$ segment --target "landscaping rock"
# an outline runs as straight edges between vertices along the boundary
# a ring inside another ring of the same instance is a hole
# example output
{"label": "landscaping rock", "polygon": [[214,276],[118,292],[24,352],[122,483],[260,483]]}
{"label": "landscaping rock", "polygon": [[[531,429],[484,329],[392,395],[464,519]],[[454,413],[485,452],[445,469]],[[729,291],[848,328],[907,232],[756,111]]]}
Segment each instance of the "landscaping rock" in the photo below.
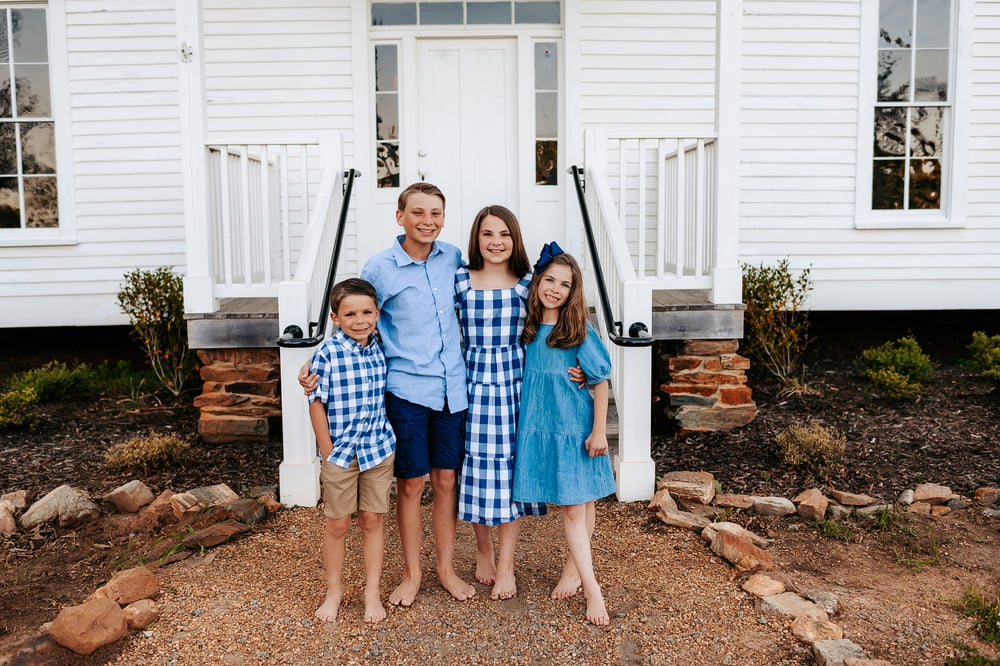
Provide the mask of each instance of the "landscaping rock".
{"label": "landscaping rock", "polygon": [[767,552],[752,544],[748,539],[739,537],[727,531],[718,531],[712,541],[710,547],[711,551],[743,570],[767,570],[776,568],[775,562]]}
{"label": "landscaping rock", "polygon": [[736,523],[725,521],[720,522],[714,522],[704,528],[701,534],[703,539],[710,544],[714,539],[717,531],[727,531],[738,537],[749,539],[755,545],[764,549],[768,544],[768,540],[747,529]]}
{"label": "landscaping rock", "polygon": [[915,502],[910,504],[907,510],[910,513],[922,515],[926,515],[930,513],[931,505],[925,502]]}
{"label": "landscaping rock", "polygon": [[711,473],[705,472],[675,471],[666,473],[659,483],[659,487],[667,489],[673,497],[691,499],[706,505],[711,503],[715,495],[716,490],[714,477]]}
{"label": "landscaping rock", "polygon": [[127,634],[128,626],[125,614],[116,602],[106,598],[89,600],[82,605],[64,608],[52,623],[49,633],[53,640],[76,653],[83,655],[91,654],[100,647],[118,640]]}
{"label": "landscaping rock", "polygon": [[134,513],[154,501],[155,497],[146,484],[139,480],[132,480],[107,494],[104,499],[110,502],[120,511],[126,513]]}
{"label": "landscaping rock", "polygon": [[656,491],[647,508],[652,510],[673,511],[678,511],[678,506],[666,488],[661,488]]}
{"label": "landscaping rock", "polygon": [[709,519],[692,513],[680,511],[659,511],[656,516],[669,525],[699,532],[712,523]]}
{"label": "landscaping rock", "polygon": [[759,598],[760,611],[765,614],[795,617],[806,615],[822,620],[828,620],[828,615],[824,610],[814,603],[803,598],[793,592],[784,592],[780,594]]}
{"label": "landscaping rock", "polygon": [[200,548],[207,548],[215,546],[225,542],[237,534],[245,532],[249,530],[249,526],[234,520],[230,520],[217,523],[196,532],[184,538],[182,542],[186,547],[195,549]]}
{"label": "landscaping rock", "polygon": [[897,500],[898,503],[903,505],[908,506],[912,504],[914,500],[914,494],[912,489],[904,489],[900,494]]}
{"label": "landscaping rock", "polygon": [[109,581],[90,595],[87,599],[108,598],[123,606],[142,599],[151,599],[156,597],[159,593],[160,588],[157,580],[150,570],[141,566],[115,573]]}
{"label": "landscaping rock", "polygon": [[952,496],[952,489],[943,485],[931,483],[925,483],[917,486],[914,490],[913,498],[915,503],[921,501],[932,505],[943,504],[949,500]]}
{"label": "landscaping rock", "polygon": [[786,591],[785,585],[781,582],[763,574],[754,574],[747,579],[742,585],[742,589],[748,593],[758,597],[774,596],[782,593]]}
{"label": "landscaping rock", "polygon": [[199,488],[183,493],[174,494],[170,499],[175,515],[180,518],[187,514],[194,513],[215,506],[227,504],[240,498],[227,484],[217,484],[217,485]]}
{"label": "landscaping rock", "polygon": [[975,491],[973,499],[976,503],[991,504],[997,504],[1000,500],[1000,488],[986,487],[981,487]]}
{"label": "landscaping rock", "polygon": [[24,509],[28,506],[26,490],[17,490],[0,495],[0,502],[10,502],[14,509],[13,513]]}
{"label": "landscaping rock", "polygon": [[718,506],[727,507],[747,509],[753,507],[753,499],[750,495],[732,494],[716,494],[714,500],[714,504]]}
{"label": "landscaping rock", "polygon": [[847,518],[853,513],[853,509],[840,504],[836,502],[831,501],[828,505],[826,513],[826,519],[833,521],[838,521]]}
{"label": "landscaping rock", "polygon": [[824,519],[829,502],[828,498],[819,490],[814,488],[805,491],[796,496],[792,501],[797,504],[797,513],[806,520],[819,521]]}
{"label": "landscaping rock", "polygon": [[796,508],[792,501],[782,497],[759,497],[755,496],[752,498],[754,502],[753,507],[754,512],[760,515],[771,516],[783,516],[796,513]]}
{"label": "landscaping rock", "polygon": [[893,666],[892,662],[880,659],[873,659],[850,657],[846,657],[843,662],[844,666]]}
{"label": "landscaping rock", "polygon": [[865,494],[858,494],[837,490],[831,490],[830,494],[834,500],[843,505],[850,506],[865,506],[873,503],[877,499]]}
{"label": "landscaping rock", "polygon": [[57,521],[60,527],[72,527],[92,521],[100,515],[100,509],[90,498],[86,492],[67,485],[61,485],[48,493],[32,505],[20,518],[20,524],[23,529],[28,530],[50,521]]}
{"label": "landscaping rock", "polygon": [[0,502],[0,534],[11,535],[17,533],[18,529],[15,517],[13,513],[5,503]]}
{"label": "landscaping rock", "polygon": [[814,643],[818,640],[838,640],[843,638],[843,629],[838,625],[828,620],[823,620],[808,614],[803,614],[795,618],[790,625],[790,629],[797,638],[805,643],[810,644]]}
{"label": "landscaping rock", "polygon": [[846,638],[837,640],[817,640],[813,645],[814,658],[819,666],[846,666],[845,659],[853,658],[867,659],[867,655],[861,647]]}
{"label": "landscaping rock", "polygon": [[860,517],[867,518],[873,517],[878,514],[892,509],[892,506],[887,504],[875,504],[869,506],[854,508],[854,514]]}
{"label": "landscaping rock", "polygon": [[158,619],[160,614],[160,610],[158,604],[150,598],[144,598],[127,605],[123,610],[130,630],[142,629],[148,626]]}
{"label": "landscaping rock", "polygon": [[837,612],[839,602],[837,596],[830,592],[814,589],[803,591],[802,595],[816,604],[821,608],[829,615],[833,615]]}

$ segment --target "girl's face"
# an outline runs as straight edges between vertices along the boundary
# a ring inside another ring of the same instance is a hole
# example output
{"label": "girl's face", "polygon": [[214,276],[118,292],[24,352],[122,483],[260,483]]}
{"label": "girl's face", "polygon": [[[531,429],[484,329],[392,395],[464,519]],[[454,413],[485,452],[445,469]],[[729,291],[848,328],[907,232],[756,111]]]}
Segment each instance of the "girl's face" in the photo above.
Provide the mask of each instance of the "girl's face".
{"label": "girl's face", "polygon": [[537,294],[543,307],[549,310],[559,310],[567,301],[573,286],[573,273],[568,265],[552,263],[542,274],[538,287]]}
{"label": "girl's face", "polygon": [[501,264],[509,261],[511,257],[513,248],[513,241],[508,227],[500,218],[493,215],[488,215],[482,219],[479,227],[478,246],[485,262],[492,264]]}

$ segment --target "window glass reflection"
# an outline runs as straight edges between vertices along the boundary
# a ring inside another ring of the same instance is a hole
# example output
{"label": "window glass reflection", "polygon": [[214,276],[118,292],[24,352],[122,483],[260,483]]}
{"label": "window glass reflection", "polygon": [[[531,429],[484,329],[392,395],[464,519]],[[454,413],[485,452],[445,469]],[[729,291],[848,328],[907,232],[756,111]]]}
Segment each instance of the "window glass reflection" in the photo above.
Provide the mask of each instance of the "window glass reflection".
{"label": "window glass reflection", "polygon": [[460,25],[464,23],[463,6],[461,2],[421,2],[419,5],[419,21],[421,25]]}
{"label": "window glass reflection", "polygon": [[20,213],[20,197],[18,189],[18,178],[7,177],[5,178],[0,178],[0,228],[21,228]]}
{"label": "window glass reflection", "polygon": [[54,128],[53,123],[19,123],[21,134],[22,156],[22,173],[27,174],[52,174],[56,172]]}
{"label": "window glass reflection", "polygon": [[17,112],[19,117],[48,117],[52,115],[48,67],[44,65],[15,65],[15,72],[17,103]]}
{"label": "window glass reflection", "polygon": [[903,176],[904,160],[879,160],[874,162],[872,182],[872,208],[876,210],[884,210],[901,209],[903,205],[903,196],[905,184]]}
{"label": "window glass reflection", "polygon": [[54,228],[58,226],[58,207],[56,185],[56,179],[52,177],[40,177],[38,178],[25,178],[24,183],[26,226],[30,228]]}
{"label": "window glass reflection", "polygon": [[560,9],[559,2],[515,2],[515,23],[520,24],[532,23],[553,24],[560,24]]}
{"label": "window glass reflection", "polygon": [[913,14],[913,0],[880,0],[879,28],[880,46],[884,47],[891,46],[907,48],[912,46]]}
{"label": "window glass reflection", "polygon": [[916,21],[916,34],[915,47],[920,48],[947,48],[950,40],[950,23],[951,11],[950,2],[939,0],[917,0]]}
{"label": "window glass reflection", "polygon": [[941,173],[940,160],[926,159],[924,160],[911,160],[909,172],[910,180],[908,205],[909,209],[936,209],[940,207]]}
{"label": "window glass reflection", "polygon": [[469,2],[466,4],[467,24],[506,24],[508,25],[512,23],[512,13],[511,4],[508,0],[507,2]]}
{"label": "window glass reflection", "polygon": [[909,51],[897,50],[879,50],[879,65],[877,81],[878,89],[878,101],[909,101],[909,96],[911,69],[910,65],[911,55]]}
{"label": "window glass reflection", "polygon": [[372,4],[372,25],[415,25],[417,21],[417,16],[416,3],[393,3],[377,2]]}
{"label": "window glass reflection", "polygon": [[915,73],[914,100],[919,101],[948,101],[949,55],[947,50],[936,50],[917,50],[915,56]]}

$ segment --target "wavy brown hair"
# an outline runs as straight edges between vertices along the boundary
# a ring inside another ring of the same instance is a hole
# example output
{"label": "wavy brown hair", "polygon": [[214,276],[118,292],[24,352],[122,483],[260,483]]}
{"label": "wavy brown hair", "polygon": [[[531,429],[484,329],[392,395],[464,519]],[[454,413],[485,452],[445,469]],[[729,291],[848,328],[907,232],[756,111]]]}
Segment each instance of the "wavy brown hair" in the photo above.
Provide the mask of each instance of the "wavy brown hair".
{"label": "wavy brown hair", "polygon": [[527,275],[531,269],[531,265],[527,256],[518,220],[512,211],[503,206],[497,205],[489,205],[480,210],[475,217],[473,226],[470,233],[468,248],[468,269],[473,270],[481,270],[484,265],[484,258],[479,247],[479,236],[483,220],[490,215],[497,217],[505,224],[512,240],[512,251],[509,263],[509,267],[513,274],[519,277]]}
{"label": "wavy brown hair", "polygon": [[430,183],[421,181],[410,184],[399,195],[397,201],[397,209],[400,211],[405,211],[408,200],[411,195],[418,192],[437,197],[441,199],[443,209],[445,208],[446,200],[442,191],[436,186]]}
{"label": "wavy brown hair", "polygon": [[555,256],[545,270],[534,274],[528,293],[527,313],[522,340],[527,345],[536,337],[544,309],[538,294],[539,285],[542,277],[553,264],[561,264],[570,268],[572,275],[572,284],[567,300],[559,310],[557,322],[546,339],[546,344],[551,347],[566,348],[581,344],[586,338],[587,330],[588,310],[583,291],[582,272],[576,260],[569,254],[563,253]]}

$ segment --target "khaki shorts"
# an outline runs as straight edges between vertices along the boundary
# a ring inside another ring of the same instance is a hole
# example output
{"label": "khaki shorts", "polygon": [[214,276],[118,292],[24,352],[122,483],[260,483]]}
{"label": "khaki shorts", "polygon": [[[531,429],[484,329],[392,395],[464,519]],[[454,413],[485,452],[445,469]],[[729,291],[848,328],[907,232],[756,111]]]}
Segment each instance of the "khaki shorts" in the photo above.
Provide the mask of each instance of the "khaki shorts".
{"label": "khaki shorts", "polygon": [[373,513],[386,514],[389,509],[389,492],[393,478],[394,453],[373,468],[360,472],[357,456],[353,459],[348,470],[325,460],[322,464],[321,477],[322,497],[324,504],[324,515],[329,518],[339,518],[350,515],[359,510]]}

